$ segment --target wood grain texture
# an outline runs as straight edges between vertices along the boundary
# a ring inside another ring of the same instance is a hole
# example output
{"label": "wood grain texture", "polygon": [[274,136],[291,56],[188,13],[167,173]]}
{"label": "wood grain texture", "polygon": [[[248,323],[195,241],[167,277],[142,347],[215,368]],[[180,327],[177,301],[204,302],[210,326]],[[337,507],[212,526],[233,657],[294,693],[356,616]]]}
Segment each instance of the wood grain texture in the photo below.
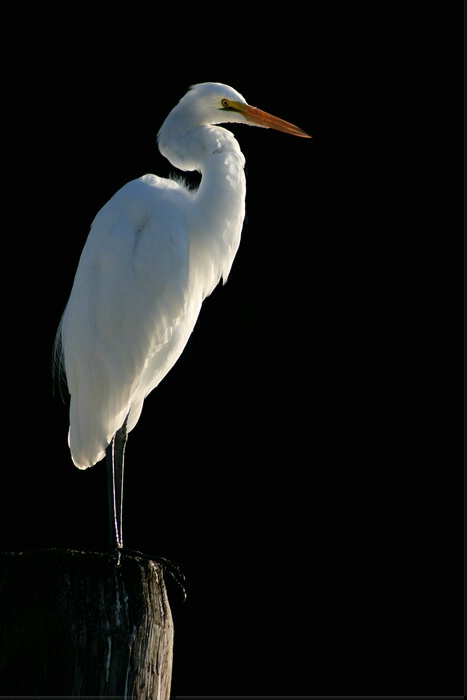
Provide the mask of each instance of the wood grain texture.
{"label": "wood grain texture", "polygon": [[173,647],[173,623],[160,564],[135,556],[122,555],[120,563],[112,555],[64,550],[38,550],[33,552],[0,554],[0,694],[84,696],[88,695],[168,699],[170,695]]}

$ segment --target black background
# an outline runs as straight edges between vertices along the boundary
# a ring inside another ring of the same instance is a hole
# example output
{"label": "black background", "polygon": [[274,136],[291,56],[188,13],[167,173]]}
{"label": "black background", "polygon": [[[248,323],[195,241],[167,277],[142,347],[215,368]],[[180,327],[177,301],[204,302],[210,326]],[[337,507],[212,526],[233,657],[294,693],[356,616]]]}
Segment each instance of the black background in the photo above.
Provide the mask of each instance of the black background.
{"label": "black background", "polygon": [[263,129],[232,126],[247,160],[247,214],[241,246],[228,281],[206,301],[194,333],[180,361],[149,399],[127,445],[124,520],[126,546],[168,557],[184,571],[188,596],[184,604],[178,586],[168,579],[175,630],[173,689],[175,695],[459,694],[462,675],[462,462],[452,449],[461,428],[460,383],[452,375],[458,361],[453,342],[460,315],[460,226],[450,223],[453,115],[446,80],[454,63],[449,18],[437,14],[409,16],[405,7],[313,3],[306,13],[297,8],[260,8],[253,18],[245,6],[169,9],[166,16],[127,10],[102,19],[80,10],[62,16],[30,15],[10,25],[13,41],[5,80],[3,266],[3,454],[0,549],[10,551],[41,547],[104,548],[107,519],[104,463],[84,472],[73,468],[67,446],[67,405],[52,382],[52,345],[89,227],[98,210],[122,184],[149,171],[165,177],[173,170],[157,151],[156,134],[166,115],[192,83],[210,80],[231,84],[252,104],[305,128],[314,138],[306,141]]}

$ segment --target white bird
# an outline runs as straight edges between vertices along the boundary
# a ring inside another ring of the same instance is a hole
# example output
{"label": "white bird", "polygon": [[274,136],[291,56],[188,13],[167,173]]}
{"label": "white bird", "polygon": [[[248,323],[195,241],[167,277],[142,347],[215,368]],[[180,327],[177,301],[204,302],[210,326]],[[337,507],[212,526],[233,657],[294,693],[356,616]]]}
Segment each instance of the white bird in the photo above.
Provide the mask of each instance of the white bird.
{"label": "white bird", "polygon": [[73,462],[80,469],[91,467],[107,455],[112,546],[121,549],[123,545],[122,529],[123,458],[127,433],[134,428],[140,416],[145,398],[162,380],[180,357],[194,328],[203,301],[222,279],[226,282],[239,246],[245,210],[245,192],[244,157],[233,134],[217,124],[233,122],[271,128],[301,137],[310,137],[307,133],[291,124],[247,104],[244,98],[231,87],[218,83],[204,83],[193,86],[168,115],[158,134],[159,151],[177,168],[183,171],[199,171],[202,177],[198,189],[189,188],[181,179],[163,179],[150,173],[126,184],[104,205],[95,218],[81,256],[70,296],[57,333],[56,354],[65,372],[70,398],[69,445]]}

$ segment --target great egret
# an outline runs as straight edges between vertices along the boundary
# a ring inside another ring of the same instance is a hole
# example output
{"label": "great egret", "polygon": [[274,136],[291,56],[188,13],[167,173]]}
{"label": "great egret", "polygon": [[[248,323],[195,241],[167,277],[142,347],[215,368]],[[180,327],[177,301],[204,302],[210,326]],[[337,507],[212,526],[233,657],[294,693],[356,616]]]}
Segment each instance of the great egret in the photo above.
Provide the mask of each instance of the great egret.
{"label": "great egret", "polygon": [[73,462],[79,469],[87,469],[107,455],[111,546],[119,550],[123,547],[122,528],[123,466],[126,438],[139,419],[145,398],[159,384],[181,355],[192,332],[204,299],[212,292],[221,279],[226,282],[239,245],[245,209],[244,157],[233,134],[217,124],[235,122],[269,128],[302,137],[310,136],[300,128],[249,105],[236,90],[219,82],[193,85],[168,116],[157,135],[160,152],[177,168],[183,171],[199,171],[203,177],[197,190],[190,189],[181,179],[162,179],[150,173],[123,186],[98,213],[94,220],[80,259],[70,297],[57,332],[56,353],[64,370],[70,395],[69,445]]}

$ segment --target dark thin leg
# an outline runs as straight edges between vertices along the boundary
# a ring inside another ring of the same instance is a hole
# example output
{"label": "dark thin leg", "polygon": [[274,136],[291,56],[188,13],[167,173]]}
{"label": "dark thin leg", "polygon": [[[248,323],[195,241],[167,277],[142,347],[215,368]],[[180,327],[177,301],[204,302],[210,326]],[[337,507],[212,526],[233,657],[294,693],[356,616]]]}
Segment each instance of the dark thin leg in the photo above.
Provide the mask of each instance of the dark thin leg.
{"label": "dark thin leg", "polygon": [[123,546],[122,523],[123,497],[124,461],[124,454],[127,437],[126,420],[123,426],[117,431],[107,449],[106,453],[108,492],[109,520],[109,546],[111,551],[116,551],[121,550]]}

